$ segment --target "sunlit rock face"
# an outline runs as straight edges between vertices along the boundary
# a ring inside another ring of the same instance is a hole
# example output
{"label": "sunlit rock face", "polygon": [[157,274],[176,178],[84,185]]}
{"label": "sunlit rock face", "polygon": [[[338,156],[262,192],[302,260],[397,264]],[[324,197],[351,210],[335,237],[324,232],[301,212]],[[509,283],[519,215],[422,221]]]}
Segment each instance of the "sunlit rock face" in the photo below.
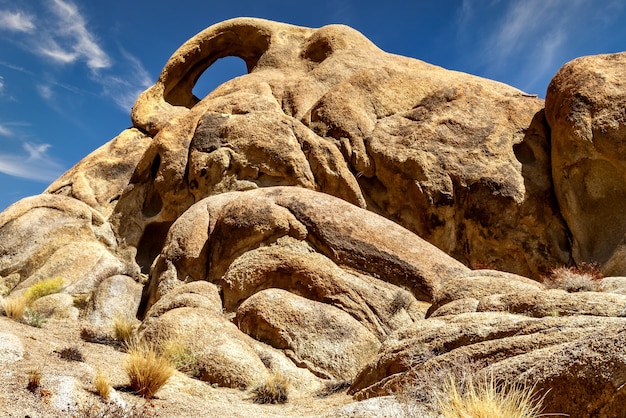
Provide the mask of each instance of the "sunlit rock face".
{"label": "sunlit rock face", "polygon": [[[133,126],[82,160],[38,196],[22,200],[0,214],[0,290],[10,299],[26,292],[30,286],[48,278],[63,277],[62,294],[38,302],[41,309],[74,321],[76,316],[98,327],[109,327],[120,313],[138,317],[141,337],[155,344],[174,340],[195,350],[195,377],[221,386],[242,388],[280,371],[304,397],[330,382],[351,382],[349,393],[358,400],[388,394],[431,377],[433,372],[461,367],[494,379],[534,385],[546,394],[547,411],[578,417],[620,416],[626,371],[624,328],[624,278],[613,277],[587,284],[594,292],[571,293],[547,288],[538,279],[553,267],[585,262],[599,262],[605,274],[626,275],[622,243],[626,227],[619,210],[626,201],[623,157],[625,132],[624,54],[584,58],[566,65],[551,82],[546,103],[506,85],[383,52],[355,30],[339,25],[313,29],[245,17],[213,25],[187,42],[169,58],[156,84],[139,96],[131,115]],[[200,100],[191,91],[199,78],[216,60],[229,55],[245,60],[249,73],[225,83]],[[568,280],[587,280],[574,270]]]}

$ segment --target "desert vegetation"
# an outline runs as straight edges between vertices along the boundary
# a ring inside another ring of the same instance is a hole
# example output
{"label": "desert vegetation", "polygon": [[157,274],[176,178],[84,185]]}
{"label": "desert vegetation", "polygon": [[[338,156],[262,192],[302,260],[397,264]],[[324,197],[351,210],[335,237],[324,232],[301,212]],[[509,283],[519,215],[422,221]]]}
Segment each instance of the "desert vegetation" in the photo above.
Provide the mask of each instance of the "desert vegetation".
{"label": "desert vegetation", "polygon": [[289,384],[288,380],[281,374],[277,372],[273,372],[262,382],[255,384],[250,391],[252,401],[259,404],[279,404],[287,402],[288,398]]}
{"label": "desert vegetation", "polygon": [[437,401],[437,406],[440,413],[444,418],[489,418],[496,417],[519,418],[537,418],[541,416],[542,407],[541,400],[534,395],[533,388],[507,383],[496,383],[493,378],[474,379],[470,376],[463,382],[458,382],[452,374],[435,394]]}
{"label": "desert vegetation", "polygon": [[30,308],[30,305],[39,298],[52,294],[57,293],[63,289],[63,278],[55,278],[41,281],[34,284],[29,287],[23,292],[15,295],[9,294],[7,298],[3,300],[2,309],[7,317],[11,318],[18,321],[22,321],[34,327],[40,327],[44,325],[47,319],[44,315]]}
{"label": "desert vegetation", "polygon": [[548,275],[543,278],[543,282],[546,287],[554,289],[561,289],[568,292],[597,291],[601,291],[600,281],[603,277],[598,264],[582,263],[578,266],[563,266],[555,268]]}
{"label": "desert vegetation", "polygon": [[152,345],[143,342],[133,341],[127,347],[128,358],[125,367],[126,372],[130,380],[130,386],[136,394],[147,399],[151,399],[155,394],[169,379],[173,375],[175,370],[168,359],[164,356]]}

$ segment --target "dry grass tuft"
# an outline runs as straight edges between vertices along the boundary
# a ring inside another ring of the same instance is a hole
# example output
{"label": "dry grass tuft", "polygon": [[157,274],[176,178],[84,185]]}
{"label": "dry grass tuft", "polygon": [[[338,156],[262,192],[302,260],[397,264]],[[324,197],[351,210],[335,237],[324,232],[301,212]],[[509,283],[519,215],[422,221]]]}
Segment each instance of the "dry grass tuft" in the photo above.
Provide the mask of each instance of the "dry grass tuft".
{"label": "dry grass tuft", "polygon": [[3,311],[6,316],[18,321],[25,321],[31,326],[41,327],[46,321],[44,316],[34,311],[30,311],[27,309],[31,303],[40,298],[47,295],[59,292],[63,286],[63,278],[59,278],[41,281],[27,288],[25,292],[20,295],[14,296],[10,296],[3,301]]}
{"label": "dry grass tuft", "polygon": [[288,392],[289,384],[288,380],[279,373],[272,373],[265,381],[254,386],[251,390],[252,398],[253,402],[260,404],[281,404],[287,402],[288,398]]}
{"label": "dry grass tuft", "polygon": [[135,338],[136,332],[136,326],[135,321],[127,316],[121,315],[117,315],[113,321],[113,335],[116,340],[123,344],[128,344]]}
{"label": "dry grass tuft", "polygon": [[26,298],[19,296],[17,297],[10,297],[4,300],[3,307],[4,312],[7,317],[20,321],[23,320],[24,315],[28,302]]}
{"label": "dry grass tuft", "polygon": [[439,411],[444,418],[489,418],[496,417],[519,418],[537,418],[541,416],[543,398],[537,398],[534,394],[534,389],[510,384],[497,384],[492,380],[483,379],[476,382],[469,376],[463,384],[458,384],[452,374],[447,381],[436,395]]}
{"label": "dry grass tuft", "polygon": [[564,266],[553,269],[549,275],[543,279],[544,286],[550,288],[566,290],[568,292],[595,291],[600,291],[600,281],[603,277],[598,265],[583,263],[577,267],[573,266],[568,268]]}
{"label": "dry grass tuft", "polygon": [[38,369],[30,369],[28,372],[28,377],[27,390],[34,393],[35,391],[41,387],[41,371]]}
{"label": "dry grass tuft", "polygon": [[154,346],[134,341],[128,345],[127,350],[129,356],[125,368],[130,380],[130,386],[138,395],[148,399],[152,398],[157,391],[163,386],[174,373],[175,370],[168,359],[157,351]]}
{"label": "dry grass tuft", "polygon": [[97,393],[102,399],[108,400],[111,392],[111,387],[108,376],[107,376],[98,368],[96,376],[94,380],[94,385]]}

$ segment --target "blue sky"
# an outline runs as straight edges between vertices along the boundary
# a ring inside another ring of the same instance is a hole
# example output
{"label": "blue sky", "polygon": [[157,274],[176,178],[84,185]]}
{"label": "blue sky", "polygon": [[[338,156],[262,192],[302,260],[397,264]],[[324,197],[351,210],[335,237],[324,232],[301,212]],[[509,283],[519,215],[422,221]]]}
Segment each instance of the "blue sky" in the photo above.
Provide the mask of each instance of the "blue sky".
{"label": "blue sky", "polygon": [[[441,66],[498,80],[543,97],[551,77],[566,62],[578,56],[626,50],[626,6],[622,0],[461,0],[420,1],[320,0],[316,2],[243,0],[223,1],[177,0],[110,0],[106,1],[52,0],[0,0],[0,210],[23,197],[39,193],[63,172],[130,125],[129,112],[135,97],[156,79],[163,65],[179,45],[204,28],[225,19],[241,16],[260,17],[310,27],[340,22],[354,27],[386,51],[416,58]],[[202,97],[221,82],[245,72],[243,62],[233,57],[218,61],[204,74],[193,92]]]}

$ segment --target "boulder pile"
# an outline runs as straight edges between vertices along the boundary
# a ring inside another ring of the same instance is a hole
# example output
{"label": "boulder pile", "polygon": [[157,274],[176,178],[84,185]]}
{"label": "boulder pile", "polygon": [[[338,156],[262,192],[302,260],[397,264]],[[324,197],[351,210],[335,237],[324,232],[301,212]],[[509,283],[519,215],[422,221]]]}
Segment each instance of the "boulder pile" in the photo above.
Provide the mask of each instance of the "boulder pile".
{"label": "boulder pile", "polygon": [[[22,200],[0,213],[0,290],[11,297],[50,277],[63,277],[62,294],[86,302],[73,309],[63,297],[50,300],[46,312],[65,311],[67,320],[85,320],[98,327],[110,326],[118,314],[129,312],[141,322],[139,333],[147,341],[180,340],[197,354],[197,378],[221,387],[244,388],[277,372],[289,377],[301,393],[312,393],[330,381],[348,381],[348,393],[358,400],[398,393],[408,386],[431,379],[434,372],[467,365],[478,375],[532,386],[545,397],[546,412],[566,413],[573,417],[622,417],[626,396],[626,245],[626,219],[621,208],[626,204],[626,53],[581,58],[565,65],[550,83],[545,101],[506,85],[382,51],[354,29],[339,25],[310,29],[258,19],[240,18],[213,25],[186,42],[169,59],[156,83],[139,97],[132,110],[132,125],[51,184],[43,194]],[[200,75],[218,59],[231,55],[245,60],[249,73],[223,84],[202,99],[191,92]],[[545,281],[553,269],[565,266],[559,281],[586,280],[591,289],[571,293]],[[585,275],[584,266],[599,265],[594,275]]]}

